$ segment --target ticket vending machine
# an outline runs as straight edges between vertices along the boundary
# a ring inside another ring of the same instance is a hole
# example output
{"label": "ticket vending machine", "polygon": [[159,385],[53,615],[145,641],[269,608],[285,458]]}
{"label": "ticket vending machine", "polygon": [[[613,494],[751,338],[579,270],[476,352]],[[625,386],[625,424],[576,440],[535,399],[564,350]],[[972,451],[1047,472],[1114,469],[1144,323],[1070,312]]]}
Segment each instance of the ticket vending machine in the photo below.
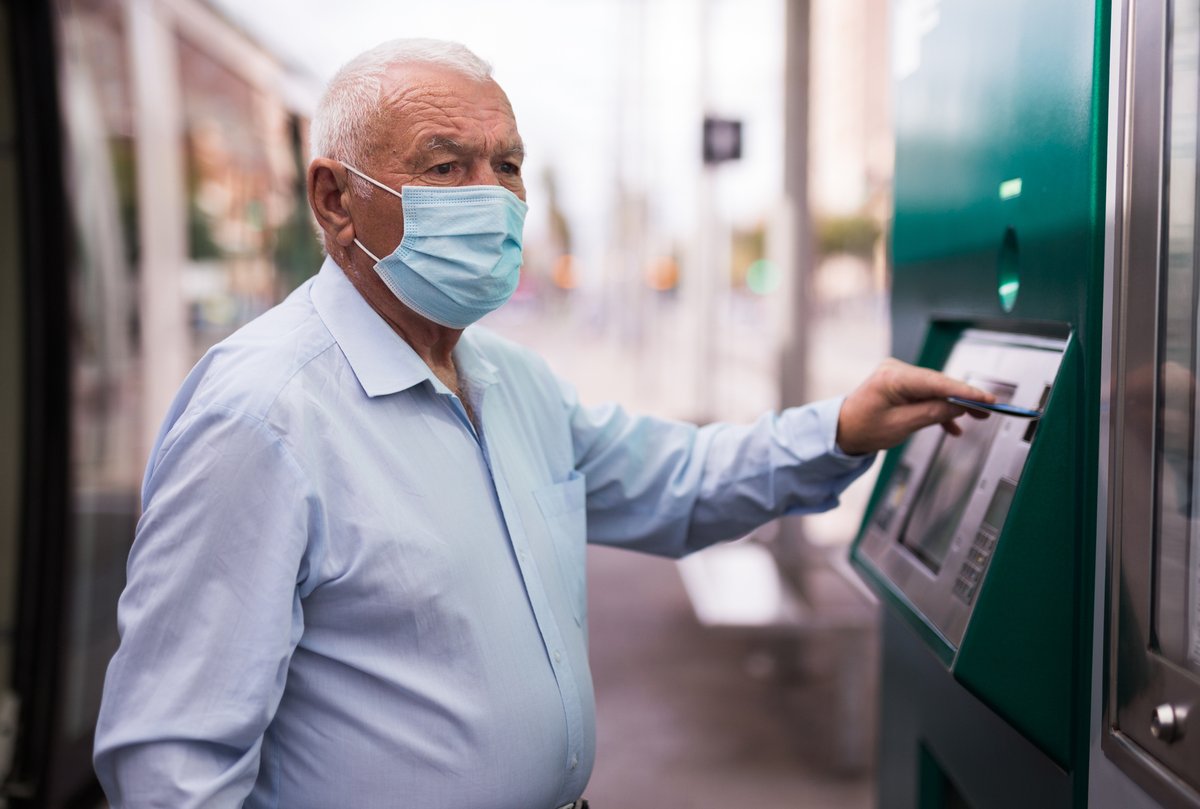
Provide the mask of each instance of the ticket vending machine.
{"label": "ticket vending machine", "polygon": [[884,602],[878,800],[883,808],[1083,807],[1106,809],[1200,806],[1200,5],[1182,0],[897,0],[893,6],[896,64],[896,158],[892,312],[896,355],[970,381],[1005,401],[1042,412],[1036,421],[1000,416],[966,424],[962,437],[926,429],[887,455],[851,561]]}
{"label": "ticket vending machine", "polygon": [[851,562],[883,601],[878,803],[883,809],[1088,806],[1097,517],[1098,425],[1103,351],[1109,58],[1109,4],[1092,0],[898,0],[893,4],[896,150],[892,310],[894,355],[969,381],[1006,402],[1043,413],[1037,420],[995,415],[981,421],[964,419],[962,437],[926,429],[886,456]]}

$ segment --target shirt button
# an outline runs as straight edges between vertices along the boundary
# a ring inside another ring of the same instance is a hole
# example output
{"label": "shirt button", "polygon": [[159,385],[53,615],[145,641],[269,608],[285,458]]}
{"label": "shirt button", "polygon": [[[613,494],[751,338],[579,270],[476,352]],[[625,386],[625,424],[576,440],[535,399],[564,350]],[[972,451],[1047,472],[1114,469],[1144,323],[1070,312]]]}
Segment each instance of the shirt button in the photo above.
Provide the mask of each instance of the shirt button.
{"label": "shirt button", "polygon": [[553,654],[553,659],[554,657],[555,662],[561,662],[562,657],[561,652],[556,650]]}
{"label": "shirt button", "polygon": [[578,755],[572,755],[570,762],[570,769],[573,770],[577,768],[578,764]]}

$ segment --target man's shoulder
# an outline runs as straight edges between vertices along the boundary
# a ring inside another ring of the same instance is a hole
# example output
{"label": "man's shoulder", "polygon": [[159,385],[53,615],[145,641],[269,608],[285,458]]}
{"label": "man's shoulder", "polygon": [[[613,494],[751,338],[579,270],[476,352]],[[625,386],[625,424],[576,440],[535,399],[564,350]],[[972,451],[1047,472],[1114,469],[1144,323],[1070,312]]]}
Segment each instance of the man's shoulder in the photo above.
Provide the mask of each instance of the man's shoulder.
{"label": "man's shoulder", "polygon": [[254,419],[265,420],[284,392],[307,374],[314,372],[314,362],[325,356],[336,343],[313,306],[309,295],[310,281],[297,289],[284,301],[253,320],[211,348],[192,371],[180,392],[186,408],[215,407],[240,413]]}

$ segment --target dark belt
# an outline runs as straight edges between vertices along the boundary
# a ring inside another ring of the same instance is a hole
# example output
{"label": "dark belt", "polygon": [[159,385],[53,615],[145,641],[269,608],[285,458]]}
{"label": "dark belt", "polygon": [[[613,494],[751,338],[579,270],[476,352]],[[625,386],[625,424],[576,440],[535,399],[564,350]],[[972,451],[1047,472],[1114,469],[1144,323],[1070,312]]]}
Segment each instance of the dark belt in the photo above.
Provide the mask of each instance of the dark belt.
{"label": "dark belt", "polygon": [[558,808],[560,809],[589,809],[588,801],[584,799],[580,799],[578,800]]}

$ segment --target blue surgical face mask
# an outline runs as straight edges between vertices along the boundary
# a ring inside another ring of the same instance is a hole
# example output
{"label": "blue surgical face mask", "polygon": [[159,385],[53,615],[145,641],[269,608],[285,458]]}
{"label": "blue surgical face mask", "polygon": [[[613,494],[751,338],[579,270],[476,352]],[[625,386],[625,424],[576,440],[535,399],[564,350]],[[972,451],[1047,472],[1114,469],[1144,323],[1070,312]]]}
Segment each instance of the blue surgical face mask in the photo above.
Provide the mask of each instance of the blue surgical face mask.
{"label": "blue surgical face mask", "polygon": [[517,287],[522,257],[523,225],[527,207],[515,194],[500,186],[470,186],[450,187],[404,186],[399,193],[345,163],[346,169],[403,200],[403,239],[394,251],[383,258],[376,257],[355,237],[354,243],[375,261],[375,272],[402,303],[431,321],[450,328],[464,328],[507,302]]}

